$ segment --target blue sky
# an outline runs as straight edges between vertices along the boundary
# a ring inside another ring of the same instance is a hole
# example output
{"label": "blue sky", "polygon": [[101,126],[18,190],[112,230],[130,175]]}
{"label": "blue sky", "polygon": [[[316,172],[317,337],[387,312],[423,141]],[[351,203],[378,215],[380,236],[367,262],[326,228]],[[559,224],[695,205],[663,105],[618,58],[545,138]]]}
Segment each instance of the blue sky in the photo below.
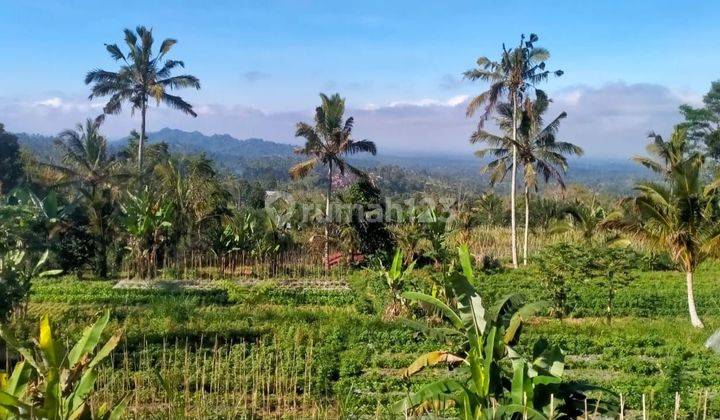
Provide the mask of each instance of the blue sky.
{"label": "blue sky", "polygon": [[[340,91],[358,120],[358,131],[386,142],[391,150],[413,145],[422,150],[434,150],[451,144],[464,149],[473,123],[460,118],[464,98],[481,90],[483,86],[462,82],[459,75],[480,55],[497,56],[503,42],[516,43],[521,33],[536,32],[552,54],[549,67],[564,69],[565,75],[545,87],[556,99],[556,105],[569,112],[567,135],[584,137],[580,142],[597,155],[622,155],[617,146],[627,143],[632,153],[643,146],[642,134],[649,129],[663,130],[671,127],[675,107],[682,102],[697,103],[712,81],[720,78],[720,55],[718,49],[720,2],[634,1],[463,2],[375,1],[352,2],[268,1],[159,2],[11,1],[0,0],[0,112],[0,118],[12,130],[51,133],[73,125],[76,120],[98,109],[82,105],[89,91],[82,81],[85,72],[94,67],[114,68],[102,44],[121,42],[123,28],[143,24],[153,28],[156,39],[171,37],[179,39],[172,56],[186,61],[187,71],[201,78],[202,91],[182,93],[203,113],[195,120],[157,109],[149,123],[152,130],[167,125],[210,132],[226,132],[243,137],[258,136],[280,141],[292,141],[293,121],[309,117],[320,92]],[[123,135],[133,124],[129,115],[108,123],[109,135]],[[574,114],[589,119],[598,110],[596,125],[571,123]],[[587,129],[623,139],[585,138]],[[616,115],[630,103],[630,117]],[[367,117],[365,128],[359,116]]]}

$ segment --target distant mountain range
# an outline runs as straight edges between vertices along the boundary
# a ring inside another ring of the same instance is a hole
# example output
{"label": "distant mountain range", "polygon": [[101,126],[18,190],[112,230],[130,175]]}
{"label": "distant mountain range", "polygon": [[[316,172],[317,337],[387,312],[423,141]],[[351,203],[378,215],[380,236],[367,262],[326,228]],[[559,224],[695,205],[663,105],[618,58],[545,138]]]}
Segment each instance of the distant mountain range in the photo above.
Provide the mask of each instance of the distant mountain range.
{"label": "distant mountain range", "polygon": [[[301,158],[292,152],[295,146],[256,138],[241,140],[227,134],[206,135],[197,131],[191,132],[168,128],[148,134],[148,143],[166,142],[172,153],[189,154],[204,153],[221,167],[249,179],[265,179],[288,180],[288,169]],[[471,154],[465,155],[454,155],[439,153],[418,156],[411,153],[404,155],[391,155],[381,154],[377,156],[363,155],[351,156],[351,163],[362,168],[401,167],[414,173],[413,178],[440,177],[443,181],[454,184],[460,180],[475,185],[487,185],[485,180],[479,178],[481,162]],[[628,160],[613,160],[584,157],[572,160],[567,178],[568,182],[577,182],[594,186],[601,190],[629,191],[636,180],[648,176],[644,169]],[[53,144],[53,137],[34,134],[18,133],[17,137],[21,145],[30,150],[39,160],[59,160],[59,152]],[[117,152],[125,146],[127,138],[110,141],[109,147],[112,152]]]}
{"label": "distant mountain range", "polygon": [[[228,134],[206,135],[197,131],[189,132],[176,129],[164,128],[156,132],[148,133],[148,144],[163,142],[168,143],[171,153],[190,154],[204,153],[222,166],[242,173],[243,166],[249,162],[254,162],[254,167],[258,161],[271,162],[281,166],[290,162],[297,162],[300,158],[293,153],[295,146],[288,144],[269,141],[257,138],[238,139]],[[472,156],[433,154],[422,155],[421,158],[410,153],[406,156],[381,154],[377,156],[364,154],[351,156],[350,159],[353,164],[363,167],[372,167],[380,165],[393,165],[420,170],[447,172],[448,174],[478,168],[478,161]],[[35,134],[17,133],[20,144],[31,151],[40,159],[53,160],[59,158],[59,152],[53,144],[54,137]],[[116,152],[125,147],[128,137],[109,141],[110,152]]]}
{"label": "distant mountain range", "polygon": [[[267,174],[267,170],[273,167],[269,162],[275,162],[274,166],[283,171],[283,175],[287,175],[287,169],[293,161],[297,160],[293,153],[294,146],[255,138],[240,140],[226,134],[205,135],[197,131],[191,132],[168,128],[164,128],[159,131],[148,133],[148,144],[163,142],[167,143],[171,152],[190,155],[204,153],[222,167],[244,175],[249,167],[254,170],[264,167],[263,173]],[[54,137],[35,134],[17,133],[18,140],[21,145],[32,152],[37,158],[48,161],[54,161],[59,159],[59,151],[54,144]],[[109,141],[109,148],[111,152],[116,152],[124,148],[127,142],[127,138]]]}
{"label": "distant mountain range", "polygon": [[[251,138],[243,140],[235,138],[228,134],[205,135],[197,131],[191,132],[168,128],[164,128],[159,131],[148,133],[148,143],[155,143],[164,142],[168,144],[171,151],[183,154],[192,154],[203,153],[221,156],[240,157],[246,158],[279,156],[288,157],[293,155],[294,146],[265,140],[257,138]],[[54,137],[37,134],[15,133],[21,145],[34,152],[39,152],[55,154],[49,151],[47,147],[53,145]],[[112,150],[118,150],[125,146],[127,138],[109,141],[109,145]]]}

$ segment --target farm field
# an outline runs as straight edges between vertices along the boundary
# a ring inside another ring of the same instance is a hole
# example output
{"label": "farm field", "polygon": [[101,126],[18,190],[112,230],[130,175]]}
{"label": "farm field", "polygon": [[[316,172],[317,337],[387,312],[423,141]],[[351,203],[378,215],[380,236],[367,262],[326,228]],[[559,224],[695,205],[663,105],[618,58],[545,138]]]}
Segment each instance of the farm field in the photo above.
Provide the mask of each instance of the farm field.
{"label": "farm field", "polygon": [[[28,309],[30,325],[44,313],[72,337],[106,308],[111,310],[110,330],[125,329],[125,334],[108,367],[100,371],[96,401],[116,401],[126,393],[131,395],[128,415],[161,418],[174,413],[192,417],[209,416],[293,416],[327,418],[352,415],[393,416],[392,406],[409,392],[432,379],[447,374],[447,367],[436,367],[406,381],[400,374],[419,354],[438,349],[452,349],[455,344],[446,337],[427,337],[398,319],[385,322],[373,306],[387,297],[372,292],[372,275],[359,270],[348,277],[349,289],[333,290],[288,287],[289,282],[266,281],[254,287],[236,286],[227,281],[209,281],[206,289],[114,290],[112,282],[67,278],[33,281]],[[708,416],[720,416],[720,357],[703,346],[708,335],[720,326],[720,265],[708,262],[697,274],[696,301],[706,329],[688,329],[681,275],[673,271],[638,272],[638,279],[617,295],[612,325],[606,323],[600,291],[585,287],[575,301],[571,318],[560,320],[540,315],[529,320],[517,348],[525,352],[539,336],[561,347],[567,356],[564,381],[578,381],[599,385],[624,398],[629,415],[641,408],[643,393],[650,413],[657,419],[673,414],[676,392],[680,394],[682,418],[707,410]],[[482,298],[490,301],[512,290],[521,290],[531,299],[539,300],[548,297],[529,269],[477,276]],[[429,279],[434,275],[431,269],[422,269],[417,277]]]}

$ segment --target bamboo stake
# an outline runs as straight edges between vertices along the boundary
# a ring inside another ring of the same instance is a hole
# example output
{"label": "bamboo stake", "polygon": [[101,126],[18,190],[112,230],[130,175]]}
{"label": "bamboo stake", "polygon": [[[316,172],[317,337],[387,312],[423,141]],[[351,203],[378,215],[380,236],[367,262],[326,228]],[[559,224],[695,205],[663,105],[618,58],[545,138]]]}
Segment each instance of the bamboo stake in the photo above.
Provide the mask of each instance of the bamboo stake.
{"label": "bamboo stake", "polygon": [[647,420],[646,404],[646,400],[644,392],[642,395],[642,416],[643,420]]}

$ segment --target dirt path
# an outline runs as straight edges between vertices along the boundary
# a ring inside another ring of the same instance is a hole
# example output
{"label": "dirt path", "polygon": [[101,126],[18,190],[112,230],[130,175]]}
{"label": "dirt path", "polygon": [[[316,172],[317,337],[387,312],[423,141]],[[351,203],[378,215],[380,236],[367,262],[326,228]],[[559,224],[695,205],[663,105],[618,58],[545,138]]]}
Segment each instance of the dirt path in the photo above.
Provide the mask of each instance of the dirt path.
{"label": "dirt path", "polygon": [[121,280],[113,286],[117,289],[165,289],[169,290],[188,289],[203,290],[222,289],[225,282],[230,282],[238,286],[245,287],[253,287],[268,284],[281,288],[294,289],[305,289],[338,291],[351,290],[345,281],[336,279],[287,279],[267,280],[248,278],[250,279],[242,279],[218,281],[210,280],[149,280],[131,279]]}

